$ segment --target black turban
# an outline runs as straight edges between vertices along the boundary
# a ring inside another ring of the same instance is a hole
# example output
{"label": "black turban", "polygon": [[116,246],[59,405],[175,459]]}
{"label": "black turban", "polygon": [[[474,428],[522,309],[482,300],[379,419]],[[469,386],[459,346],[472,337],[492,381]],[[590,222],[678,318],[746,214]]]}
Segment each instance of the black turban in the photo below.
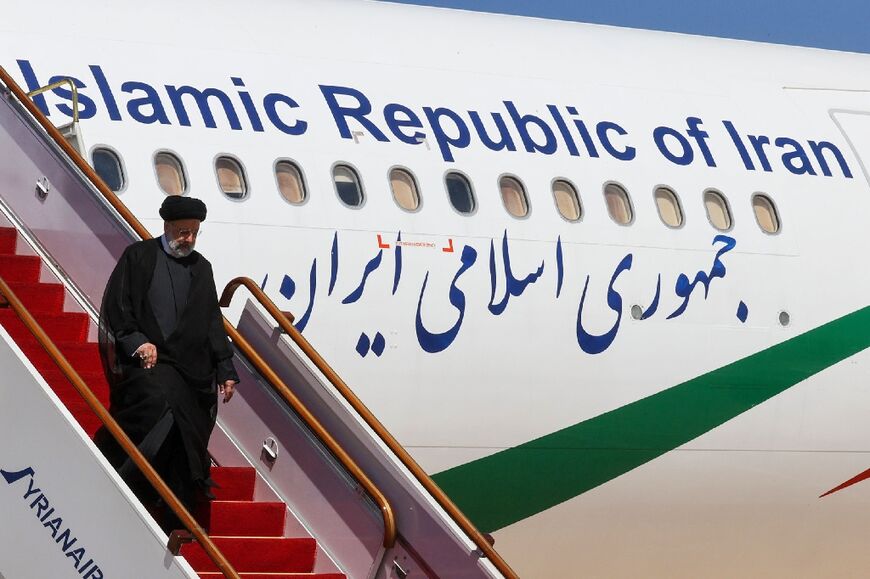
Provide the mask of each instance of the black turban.
{"label": "black turban", "polygon": [[159,212],[160,217],[165,221],[172,221],[186,219],[193,219],[201,221],[205,221],[207,210],[205,205],[201,200],[194,198],[175,195],[171,195],[166,197],[161,206]]}

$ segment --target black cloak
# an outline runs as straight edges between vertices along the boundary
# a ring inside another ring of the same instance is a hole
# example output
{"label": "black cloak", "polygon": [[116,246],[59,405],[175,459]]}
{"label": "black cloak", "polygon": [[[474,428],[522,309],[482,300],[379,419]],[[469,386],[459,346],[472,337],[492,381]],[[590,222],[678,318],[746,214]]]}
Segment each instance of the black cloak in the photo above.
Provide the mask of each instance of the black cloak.
{"label": "black cloak", "polygon": [[[207,444],[216,419],[217,401],[216,382],[239,380],[231,361],[233,354],[224,327],[218,303],[211,264],[196,251],[181,260],[168,256],[161,246],[161,238],[134,243],[125,250],[110,278],[104,294],[100,318],[100,351],[110,388],[110,413],[184,503],[190,507],[196,488],[210,485]],[[123,451],[104,428],[95,437],[98,446],[134,488],[148,493],[138,475]],[[145,370],[133,351],[147,340],[157,348],[157,364]],[[176,284],[171,283],[170,269],[175,272]],[[168,323],[165,307],[173,308]],[[177,272],[183,272],[183,283],[179,284]]]}

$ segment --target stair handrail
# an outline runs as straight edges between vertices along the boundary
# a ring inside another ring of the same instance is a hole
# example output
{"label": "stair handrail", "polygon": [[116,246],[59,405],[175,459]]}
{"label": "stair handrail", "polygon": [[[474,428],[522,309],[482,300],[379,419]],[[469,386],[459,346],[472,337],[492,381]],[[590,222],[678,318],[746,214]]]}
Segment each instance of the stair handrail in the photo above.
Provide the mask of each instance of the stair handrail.
{"label": "stair handrail", "polygon": [[[224,577],[232,579],[242,579],[238,573],[168,486],[95,395],[25,306],[1,276],[0,279],[0,297],[5,303],[0,302],[0,307],[8,305],[32,334],[91,409],[96,415],[168,506],[199,543]],[[173,544],[173,537],[168,540]]]}
{"label": "stair handrail", "polygon": [[383,547],[389,549],[395,545],[398,533],[396,520],[393,508],[384,494],[306,406],[292,391],[271,367],[241,335],[236,328],[227,322],[225,325],[230,338],[273,389],[295,412],[342,465],[347,472],[354,478],[377,505],[383,519],[384,529]]}
{"label": "stair handrail", "polygon": [[[280,379],[276,374],[228,320],[224,317],[224,327],[234,344],[266,379],[277,393],[283,397],[285,392],[290,394],[294,402],[294,409],[299,415],[348,471],[366,491],[380,510],[384,525],[384,535],[383,544],[386,549],[394,546],[398,533],[394,511],[385,496],[315,418],[314,416]],[[58,130],[45,116],[1,65],[0,67],[0,79],[12,92],[86,177],[92,182],[110,205],[142,240],[152,238],[150,233],[82,157],[80,153],[66,141]],[[264,372],[270,374],[271,380]]]}
{"label": "stair handrail", "polygon": [[71,78],[64,78],[58,81],[38,88],[27,93],[26,96],[30,98],[40,95],[50,90],[53,90],[64,85],[69,85],[71,93],[71,108],[73,113],[72,122],[74,124],[78,123],[79,119],[79,109],[78,105],[79,101],[78,96],[77,87]]}
{"label": "stair handrail", "polygon": [[293,325],[293,314],[281,311],[257,284],[249,277],[240,276],[233,279],[226,286],[219,301],[221,307],[228,307],[237,289],[241,286],[245,287],[276,321],[283,332],[287,334],[334,387],[399,459],[425,489],[435,498],[438,503],[475,544],[483,555],[507,578],[515,579],[519,577],[497,552],[486,538],[410,455],[309,342]]}
{"label": "stair handrail", "polygon": [[57,146],[61,148],[90,182],[98,189],[105,199],[130,227],[143,239],[149,239],[151,235],[132,213],[108,187],[91,166],[83,159],[81,155],[63,136],[57,128],[48,119],[4,68],[0,65],[0,80],[12,93],[20,104],[26,108],[31,115],[43,128]]}

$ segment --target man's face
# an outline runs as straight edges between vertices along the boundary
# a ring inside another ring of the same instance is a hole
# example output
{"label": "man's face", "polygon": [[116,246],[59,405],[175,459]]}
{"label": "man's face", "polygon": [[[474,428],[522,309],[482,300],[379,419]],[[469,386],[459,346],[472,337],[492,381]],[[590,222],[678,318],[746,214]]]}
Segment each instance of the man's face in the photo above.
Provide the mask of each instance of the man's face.
{"label": "man's face", "polygon": [[164,222],[164,231],[170,248],[176,257],[187,257],[194,249],[201,222],[195,219],[181,219],[183,220],[168,221]]}

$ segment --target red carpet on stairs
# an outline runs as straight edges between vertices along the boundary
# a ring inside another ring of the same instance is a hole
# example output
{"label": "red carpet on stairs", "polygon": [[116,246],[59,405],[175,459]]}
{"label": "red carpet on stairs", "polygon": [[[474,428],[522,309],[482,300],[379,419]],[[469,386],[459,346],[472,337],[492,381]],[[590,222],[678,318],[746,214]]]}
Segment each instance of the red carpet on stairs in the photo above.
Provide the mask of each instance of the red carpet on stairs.
{"label": "red carpet on stairs", "polygon": [[[256,478],[255,469],[247,467],[212,467],[212,478],[218,486],[213,489],[216,499],[201,509],[197,516],[219,548],[245,579],[346,579],[341,573],[313,574],[317,545],[314,539],[283,537],[287,506],[279,502],[257,502],[253,500]],[[15,255],[17,235],[14,229],[0,228],[0,275],[5,280],[80,375],[105,406],[109,404],[108,386],[103,373],[97,345],[87,341],[90,320],[86,314],[63,311],[64,289],[62,284],[39,283],[41,263],[39,257]],[[53,361],[10,308],[0,309],[0,323],[16,342],[89,436],[93,436],[101,423]],[[197,543],[183,545],[181,553],[202,579],[218,578],[223,576]]]}

